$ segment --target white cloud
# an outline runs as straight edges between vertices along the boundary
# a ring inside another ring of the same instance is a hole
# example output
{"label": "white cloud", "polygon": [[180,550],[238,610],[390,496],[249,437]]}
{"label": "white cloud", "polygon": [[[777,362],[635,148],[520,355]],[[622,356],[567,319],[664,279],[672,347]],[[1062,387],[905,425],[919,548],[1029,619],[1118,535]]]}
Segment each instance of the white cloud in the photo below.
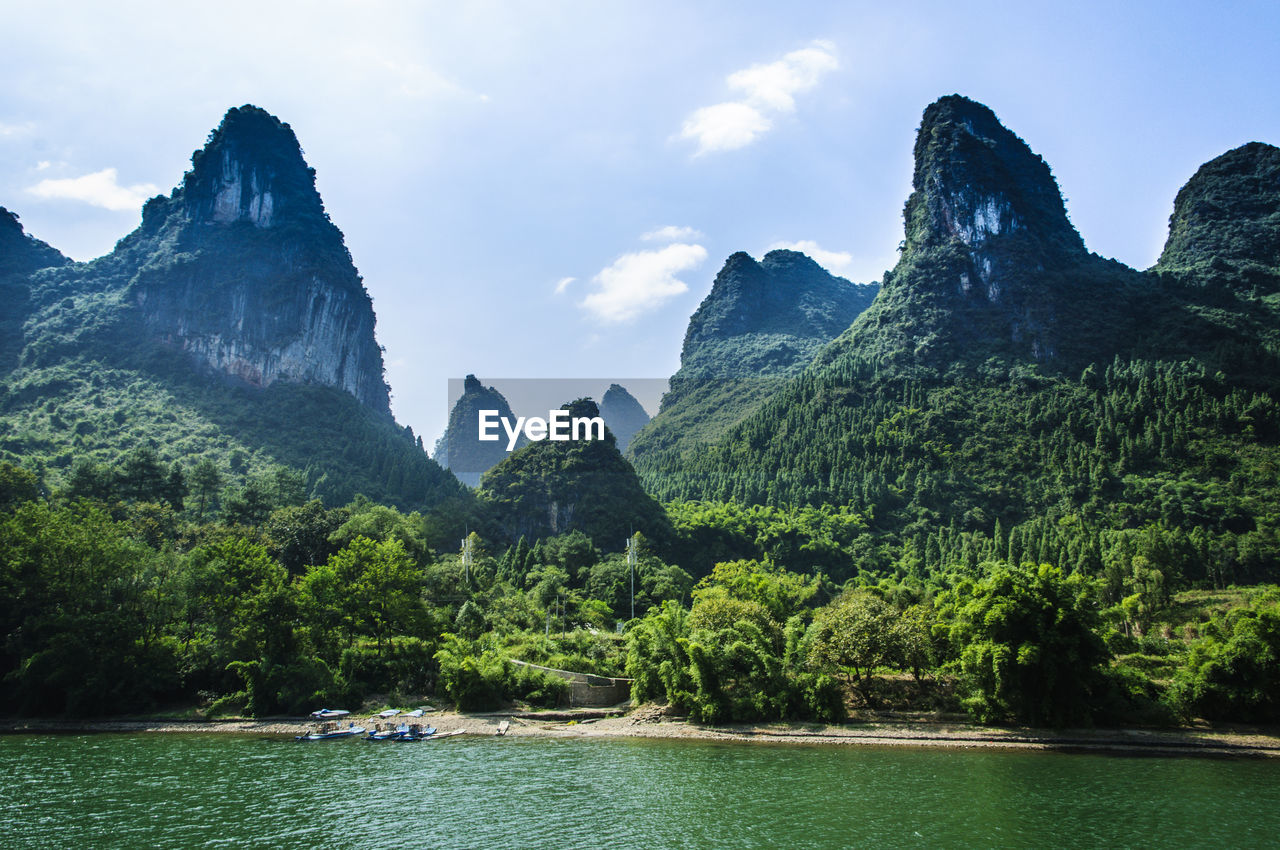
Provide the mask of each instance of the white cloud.
{"label": "white cloud", "polygon": [[46,170],[52,166],[51,162],[47,160],[40,160],[35,167],[37,171],[42,171]]}
{"label": "white cloud", "polygon": [[703,238],[704,234],[692,227],[667,225],[645,233],[640,238],[644,241],[670,242],[683,241],[691,241]]}
{"label": "white cloud", "polygon": [[138,210],[147,199],[160,191],[158,187],[150,183],[125,186],[119,185],[117,169],[107,168],[101,171],[74,178],[46,179],[26,190],[30,194],[46,199],[63,199],[80,201],[95,206],[114,211]]}
{"label": "white cloud", "polygon": [[747,146],[772,127],[772,122],[754,107],[744,103],[728,102],[698,109],[683,123],[680,137],[696,140],[698,144],[696,155],[717,151],[735,150]]}
{"label": "white cloud", "polygon": [[743,98],[697,109],[683,122],[680,137],[698,142],[696,154],[738,149],[750,144],[773,126],[770,115],[794,111],[796,95],[815,88],[823,76],[839,67],[833,43],[826,41],[816,41],[812,46],[786,54],[782,59],[771,63],[754,65],[728,75],[727,82],[729,88],[743,93]]}
{"label": "white cloud", "polygon": [[599,288],[584,299],[579,305],[599,319],[608,322],[628,321],[659,306],[666,301],[687,291],[689,287],[675,275],[691,269],[705,262],[707,250],[698,244],[675,243],[658,249],[625,254],[597,274],[591,282]]}
{"label": "white cloud", "polygon": [[824,249],[814,240],[801,240],[790,242],[775,242],[768,247],[770,251],[780,249],[791,250],[801,252],[807,255],[824,268],[837,275],[847,276],[852,268],[853,258],[852,253]]}
{"label": "white cloud", "polygon": [[577,278],[569,276],[570,277],[564,277],[559,280],[556,285],[554,291],[556,295],[561,295],[567,290],[568,286],[574,282]]}
{"label": "white cloud", "polygon": [[791,52],[780,60],[769,64],[755,65],[730,75],[727,81],[730,88],[744,92],[748,102],[761,108],[782,112],[795,110],[794,96],[816,87],[823,75],[838,68],[839,64],[834,52],[834,45],[822,40],[811,47]]}

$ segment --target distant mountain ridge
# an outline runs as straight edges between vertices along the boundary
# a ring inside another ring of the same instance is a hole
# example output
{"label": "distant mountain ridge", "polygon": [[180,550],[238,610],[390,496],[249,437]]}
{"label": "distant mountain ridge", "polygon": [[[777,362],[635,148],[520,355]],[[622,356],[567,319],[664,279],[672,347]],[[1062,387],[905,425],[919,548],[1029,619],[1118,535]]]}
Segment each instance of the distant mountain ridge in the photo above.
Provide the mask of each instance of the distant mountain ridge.
{"label": "distant mountain ridge", "polygon": [[[644,489],[635,471],[618,450],[614,434],[606,428],[605,439],[584,438],[561,441],[543,440],[531,442],[511,454],[483,475],[478,497],[491,508],[504,537],[513,543],[522,537],[533,540],[577,530],[610,549],[637,531],[648,539],[665,544],[672,534],[671,522],[661,507]],[[573,418],[593,418],[601,415],[598,405],[590,398],[581,398],[560,406]]]}
{"label": "distant mountain ridge", "polygon": [[878,290],[878,284],[856,284],[831,274],[806,255],[791,250],[773,250],[757,261],[742,251],[731,255],[715,278],[711,290],[690,319],[681,353],[681,364],[654,420],[639,432],[627,450],[643,477],[653,469],[677,466],[682,456],[713,440],[754,411],[788,377],[799,373],[815,355],[871,304]]}
{"label": "distant mountain ridge", "polygon": [[605,421],[606,425],[616,438],[618,450],[624,453],[636,433],[650,422],[651,417],[634,396],[620,384],[612,383],[603,395],[599,404],[600,415]]}
{"label": "distant mountain ridge", "polygon": [[1238,288],[1255,289],[1264,294],[1274,292],[1278,281],[1275,270],[1280,269],[1280,147],[1253,141],[1221,155],[1202,166],[1177,195],[1170,221],[1170,234],[1155,269],[1174,274],[1198,274],[1202,280],[1224,280]]}
{"label": "distant mountain ridge", "polygon": [[[496,431],[500,439],[494,441],[480,441],[478,428],[479,414],[482,410],[496,411],[497,418],[514,423],[516,418],[506,398],[494,386],[486,387],[475,375],[469,374],[464,379],[462,393],[452,407],[446,429],[437,442],[432,454],[437,462],[469,486],[478,486],[482,474],[507,457],[508,437],[500,425]],[[517,439],[516,448],[525,446],[528,441],[521,433]]]}
{"label": "distant mountain ridge", "polygon": [[39,270],[69,265],[72,261],[47,244],[26,234],[16,214],[0,206],[0,370],[11,369],[23,347],[23,326],[32,308],[29,275]]}
{"label": "distant mountain ridge", "polygon": [[738,377],[786,374],[801,369],[824,344],[844,330],[871,302],[878,289],[877,284],[854,284],[827,271],[806,255],[792,250],[773,250],[757,261],[742,251],[730,256],[716,277],[711,290],[690,319],[681,353],[681,369],[675,383],[712,377]]}

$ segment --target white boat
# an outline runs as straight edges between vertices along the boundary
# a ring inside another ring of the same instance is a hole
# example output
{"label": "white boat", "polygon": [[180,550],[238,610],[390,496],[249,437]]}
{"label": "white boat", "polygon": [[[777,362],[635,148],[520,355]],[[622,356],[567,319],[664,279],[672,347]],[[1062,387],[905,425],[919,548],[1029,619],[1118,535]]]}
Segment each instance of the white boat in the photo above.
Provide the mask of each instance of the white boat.
{"label": "white boat", "polygon": [[386,719],[397,716],[400,712],[399,710],[395,709],[389,709],[379,712],[377,716],[381,718]]}
{"label": "white boat", "polygon": [[350,712],[346,710],[324,708],[319,710],[311,712],[310,717],[315,719],[328,720],[336,719],[348,716]]}
{"label": "white boat", "polygon": [[330,740],[356,737],[366,732],[365,728],[351,724],[349,727],[327,731],[319,731],[313,732],[303,735],[295,736],[295,740],[300,741],[311,741]]}
{"label": "white boat", "polygon": [[431,739],[437,731],[436,728],[431,726],[423,727],[415,724],[406,726],[402,725],[398,731],[403,731],[403,733],[397,737],[393,737],[391,740],[399,742],[418,742]]}
{"label": "white boat", "polygon": [[465,729],[459,729],[448,732],[435,734],[425,738],[422,740],[428,740],[432,741],[444,739],[460,735],[465,734]]}

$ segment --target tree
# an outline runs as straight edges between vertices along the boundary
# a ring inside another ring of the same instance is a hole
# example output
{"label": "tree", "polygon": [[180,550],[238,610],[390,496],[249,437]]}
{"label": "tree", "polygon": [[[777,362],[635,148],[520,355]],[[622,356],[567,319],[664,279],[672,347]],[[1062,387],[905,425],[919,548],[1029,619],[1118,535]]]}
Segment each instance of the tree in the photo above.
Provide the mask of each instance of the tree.
{"label": "tree", "polygon": [[39,480],[33,473],[20,467],[5,461],[0,461],[0,511],[8,511],[20,504],[38,498],[39,494]]}
{"label": "tree", "polygon": [[751,560],[739,560],[715,565],[710,576],[703,579],[693,591],[695,600],[712,587],[721,587],[736,598],[757,602],[766,609],[775,622],[782,623],[802,609],[817,594],[821,581],[820,577],[805,577],[781,568]]}
{"label": "tree", "polygon": [[393,634],[415,634],[424,627],[424,612],[421,599],[423,578],[400,542],[393,539],[378,543],[361,535],[330,557],[325,564],[309,568],[302,581],[301,589],[314,618],[322,627],[340,626],[346,633],[350,643],[358,633],[374,637],[380,652],[384,647],[386,639]]}
{"label": "tree", "polygon": [[425,563],[428,559],[426,543],[423,537],[421,517],[417,513],[404,514],[393,507],[375,504],[367,501],[359,501],[345,508],[346,518],[330,536],[330,542],[339,548],[348,545],[356,538],[362,536],[382,543],[392,539],[396,539],[417,563]]}
{"label": "tree", "polygon": [[258,527],[266,521],[273,507],[270,487],[260,479],[255,478],[249,480],[242,489],[227,498],[223,507],[223,518],[226,523],[242,525],[248,527]]}
{"label": "tree", "polygon": [[157,555],[130,538],[128,526],[116,522],[98,508],[81,503],[70,507],[55,508],[39,502],[26,502],[0,522],[0,671],[6,683],[0,701],[8,710],[23,713],[55,714],[65,712],[102,714],[146,707],[153,698],[176,687],[176,664],[170,648],[155,641],[167,603],[156,606],[150,574],[165,568],[154,563]]}
{"label": "tree", "polygon": [[121,488],[126,497],[139,502],[155,502],[164,501],[168,490],[168,481],[167,472],[158,459],[155,451],[149,447],[141,446],[125,455],[120,464],[119,480]]}
{"label": "tree", "polygon": [[66,487],[66,496],[70,499],[80,498],[106,502],[114,498],[116,477],[112,470],[101,466],[86,458],[81,458],[73,465]]}
{"label": "tree", "polygon": [[203,458],[196,465],[192,471],[190,481],[191,490],[197,498],[197,520],[203,522],[207,508],[211,505],[223,486],[223,478],[215,462],[208,458]]}
{"label": "tree", "polygon": [[675,602],[667,602],[651,611],[627,630],[627,645],[626,674],[633,680],[632,695],[637,702],[660,700],[685,711],[692,705],[694,685],[690,672],[687,639],[689,633],[688,612]]}
{"label": "tree", "polygon": [[348,517],[347,509],[326,509],[319,500],[312,500],[304,505],[283,507],[272,512],[263,529],[269,541],[269,550],[292,575],[299,575],[307,566],[322,563],[341,547],[342,543],[331,538]]}
{"label": "tree", "polygon": [[184,501],[189,492],[183,469],[180,463],[175,461],[171,466],[166,476],[164,485],[161,493],[163,500],[169,503],[175,511],[181,512],[184,508]]}
{"label": "tree", "polygon": [[943,611],[949,642],[958,661],[967,709],[982,722],[1018,720],[1037,725],[1058,725],[1089,720],[1092,696],[1100,690],[1102,667],[1109,657],[1098,634],[1099,616],[1090,599],[1097,593],[1092,583],[1079,574],[1065,576],[1059,568],[1043,565],[1018,568],[997,565],[988,576],[976,582],[965,580],[939,596],[939,609]]}
{"label": "tree", "polygon": [[1280,714],[1280,594],[1273,590],[1245,608],[1218,615],[1207,627],[1206,634],[1193,645],[1185,666],[1177,671],[1171,691],[1175,702],[1186,716],[1199,716],[1216,720],[1242,720],[1263,723],[1273,723]]}
{"label": "tree", "polygon": [[896,627],[897,615],[890,606],[877,596],[865,590],[855,590],[844,594],[817,614],[809,634],[810,656],[820,669],[843,673],[869,697],[866,687],[875,669],[883,665],[895,664],[901,657],[900,635]]}
{"label": "tree", "polygon": [[473,642],[452,634],[445,634],[434,657],[439,665],[439,689],[454,701],[460,711],[484,711],[496,708],[502,696],[508,673],[506,661],[483,641]]}

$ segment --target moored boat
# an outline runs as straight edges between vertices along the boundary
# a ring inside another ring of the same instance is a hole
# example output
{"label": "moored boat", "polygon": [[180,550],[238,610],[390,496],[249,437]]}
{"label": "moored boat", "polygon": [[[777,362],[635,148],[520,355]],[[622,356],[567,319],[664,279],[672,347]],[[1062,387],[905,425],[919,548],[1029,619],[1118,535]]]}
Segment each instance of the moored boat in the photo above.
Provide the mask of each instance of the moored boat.
{"label": "moored boat", "polygon": [[295,736],[295,741],[310,741],[331,740],[356,737],[365,733],[366,729],[353,723],[347,727],[330,729],[326,730],[322,729],[302,735]]}
{"label": "moored boat", "polygon": [[310,717],[314,719],[327,720],[332,720],[348,716],[351,713],[347,710],[323,708],[318,710],[311,712]]}
{"label": "moored boat", "polygon": [[379,742],[397,740],[408,734],[408,727],[403,725],[395,728],[388,727],[384,729],[372,729],[365,738],[366,741],[375,742]]}

